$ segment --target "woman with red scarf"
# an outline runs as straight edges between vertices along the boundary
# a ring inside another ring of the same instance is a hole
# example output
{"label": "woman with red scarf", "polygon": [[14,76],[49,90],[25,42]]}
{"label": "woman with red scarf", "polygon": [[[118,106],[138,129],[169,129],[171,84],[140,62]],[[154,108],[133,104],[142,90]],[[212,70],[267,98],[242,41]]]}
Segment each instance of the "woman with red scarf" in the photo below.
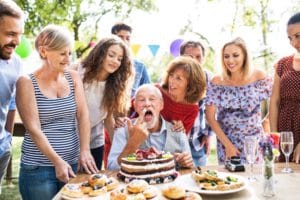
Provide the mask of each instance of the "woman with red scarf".
{"label": "woman with red scarf", "polygon": [[192,127],[199,110],[197,103],[204,97],[206,89],[206,81],[205,74],[202,68],[198,62],[193,59],[188,57],[184,57],[180,56],[171,61],[168,66],[166,73],[161,85],[156,85],[161,91],[163,95],[164,103],[164,107],[161,113],[165,120],[169,121],[174,123],[174,128],[179,127],[182,122],[185,129],[186,134],[188,134]]}

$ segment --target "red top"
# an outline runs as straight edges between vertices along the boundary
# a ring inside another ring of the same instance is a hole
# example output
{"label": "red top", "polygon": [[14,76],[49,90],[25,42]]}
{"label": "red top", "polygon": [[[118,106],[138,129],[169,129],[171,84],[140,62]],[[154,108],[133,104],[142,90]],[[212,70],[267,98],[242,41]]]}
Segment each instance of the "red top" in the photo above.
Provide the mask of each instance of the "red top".
{"label": "red top", "polygon": [[156,85],[160,90],[163,96],[164,103],[164,107],[162,111],[161,110],[161,114],[165,120],[170,122],[173,120],[178,120],[182,121],[186,131],[187,135],[191,129],[198,114],[199,110],[198,105],[196,104],[190,104],[180,103],[173,101],[165,91],[158,85]]}
{"label": "red top", "polygon": [[[286,57],[282,58],[277,64],[276,70],[277,74],[280,78],[280,100],[278,116],[278,132],[285,131],[292,131],[294,136],[294,149],[300,141],[300,100],[300,94],[299,90],[300,86],[300,71],[296,71],[293,67],[293,55]],[[285,161],[284,155],[282,151],[280,156],[279,161]],[[293,156],[290,156],[290,161],[291,161]]]}

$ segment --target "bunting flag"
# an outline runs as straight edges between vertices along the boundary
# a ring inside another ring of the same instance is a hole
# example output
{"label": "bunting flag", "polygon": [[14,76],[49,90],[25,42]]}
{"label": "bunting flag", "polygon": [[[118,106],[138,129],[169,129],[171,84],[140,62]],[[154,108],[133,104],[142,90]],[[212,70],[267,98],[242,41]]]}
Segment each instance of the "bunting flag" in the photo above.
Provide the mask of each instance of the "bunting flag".
{"label": "bunting flag", "polygon": [[153,56],[155,57],[160,47],[160,45],[156,44],[152,44],[148,45],[148,46]]}
{"label": "bunting flag", "polygon": [[139,44],[132,44],[131,46],[131,50],[134,56],[135,57],[136,57],[141,47],[141,45]]}

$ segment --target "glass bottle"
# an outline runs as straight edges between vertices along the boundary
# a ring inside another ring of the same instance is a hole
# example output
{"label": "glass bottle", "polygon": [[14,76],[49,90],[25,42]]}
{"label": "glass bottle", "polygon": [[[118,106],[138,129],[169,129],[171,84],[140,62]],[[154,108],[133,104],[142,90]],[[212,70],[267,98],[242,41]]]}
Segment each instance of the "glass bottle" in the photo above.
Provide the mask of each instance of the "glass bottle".
{"label": "glass bottle", "polygon": [[263,176],[263,196],[268,197],[274,196],[275,195],[274,180],[274,156],[272,151],[272,147],[270,143],[264,143],[263,148],[263,170],[262,168]]}

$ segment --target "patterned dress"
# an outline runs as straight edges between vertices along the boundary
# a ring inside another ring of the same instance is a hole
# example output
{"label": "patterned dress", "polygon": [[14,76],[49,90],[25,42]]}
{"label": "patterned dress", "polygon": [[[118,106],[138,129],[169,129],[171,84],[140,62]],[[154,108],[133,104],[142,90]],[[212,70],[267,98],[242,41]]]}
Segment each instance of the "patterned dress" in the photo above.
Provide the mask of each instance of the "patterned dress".
{"label": "patterned dress", "polygon": [[[293,66],[293,55],[281,59],[277,64],[276,72],[280,78],[280,100],[278,120],[278,131],[292,131],[294,136],[294,149],[300,140],[300,71],[295,71],[292,66]],[[285,161],[283,153],[281,151],[280,161]],[[290,160],[293,158],[290,156]]]}
{"label": "patterned dress", "polygon": [[[261,101],[266,99],[270,97],[272,88],[272,78],[268,77],[264,79],[256,81],[252,83],[242,86],[225,86],[209,83],[207,95],[205,103],[208,105],[215,105],[217,108],[217,119],[222,129],[226,135],[239,151],[242,152],[241,157],[244,158],[243,150],[244,140],[245,135],[255,135],[260,136],[263,132],[261,112],[260,107]],[[217,144],[217,151],[219,164],[223,164],[226,158],[225,153],[225,149],[221,142],[218,139]]]}

